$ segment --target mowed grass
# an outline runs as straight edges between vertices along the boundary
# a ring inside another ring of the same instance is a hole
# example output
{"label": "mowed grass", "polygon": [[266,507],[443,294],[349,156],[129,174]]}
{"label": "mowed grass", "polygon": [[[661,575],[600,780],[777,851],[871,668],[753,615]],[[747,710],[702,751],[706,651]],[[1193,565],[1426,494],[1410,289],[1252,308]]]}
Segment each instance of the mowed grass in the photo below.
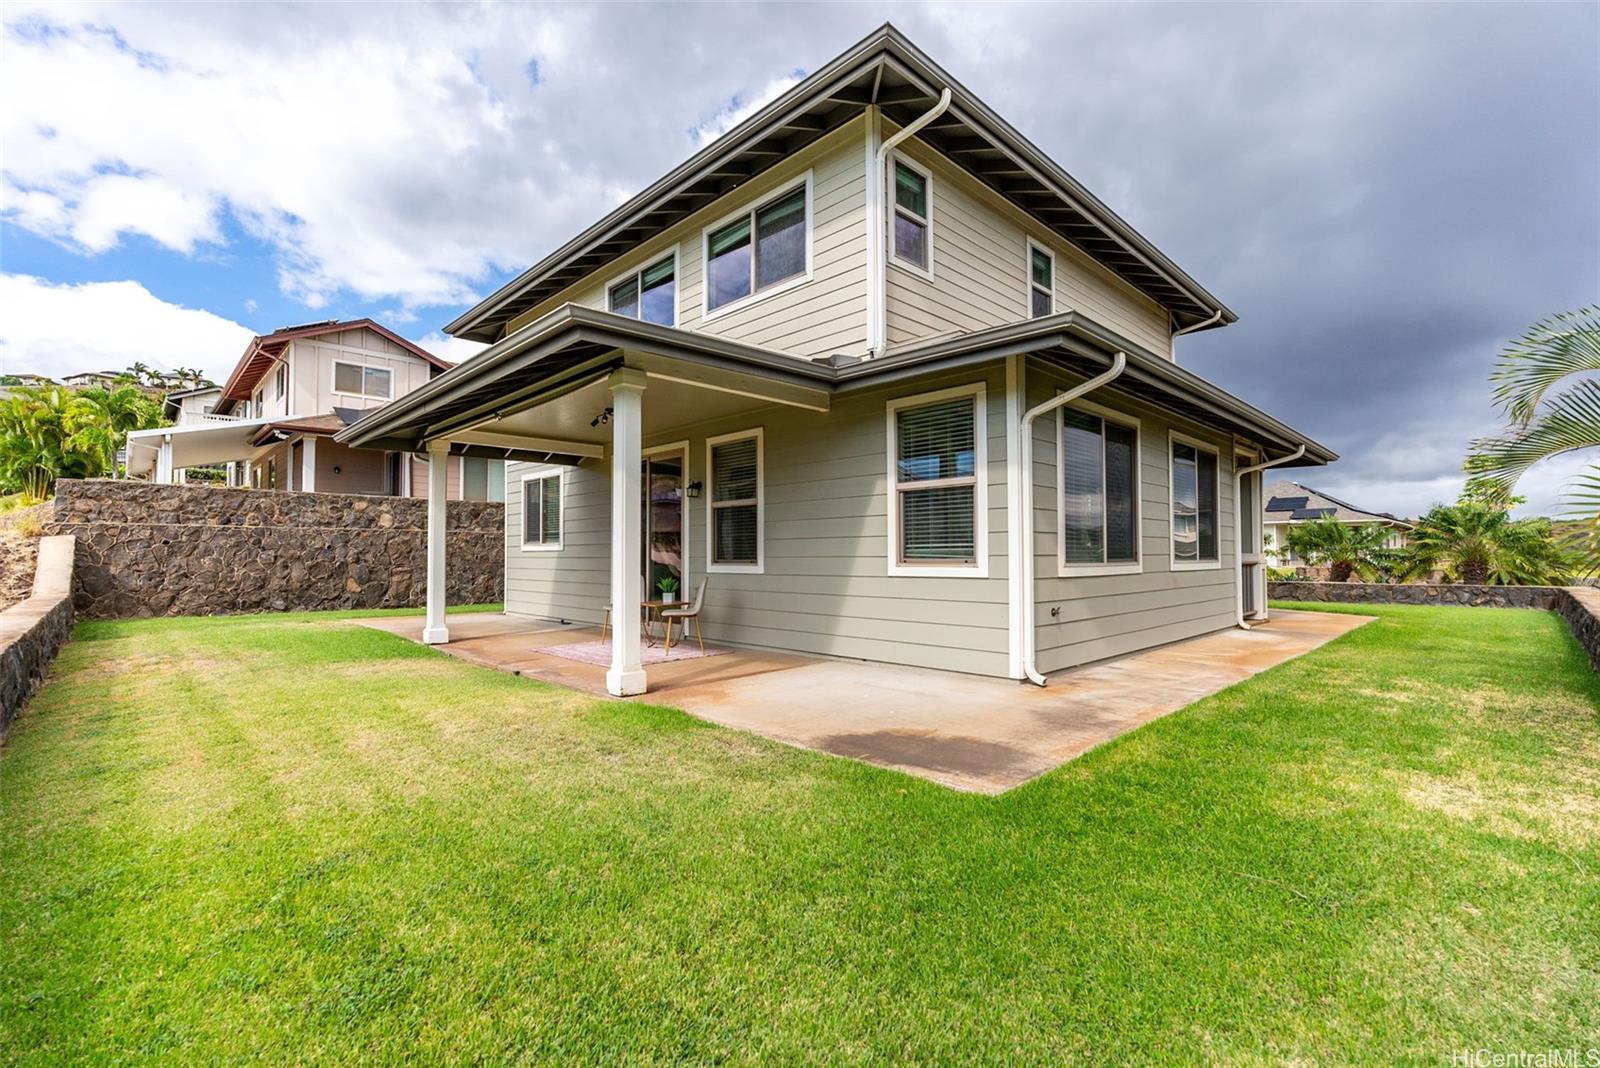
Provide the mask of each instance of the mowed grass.
{"label": "mowed grass", "polygon": [[764,741],[646,704],[608,702],[465,664],[342,619],[296,616],[84,624],[0,753],[0,1058],[24,1064],[111,1060],[731,1062],[1398,1061],[1437,1064],[1462,1047],[1514,1050],[1597,1045],[1600,1020],[1600,688],[1560,620],[1544,612],[1374,607],[1378,622],[1102,748],[998,799],[964,795],[909,777]]}

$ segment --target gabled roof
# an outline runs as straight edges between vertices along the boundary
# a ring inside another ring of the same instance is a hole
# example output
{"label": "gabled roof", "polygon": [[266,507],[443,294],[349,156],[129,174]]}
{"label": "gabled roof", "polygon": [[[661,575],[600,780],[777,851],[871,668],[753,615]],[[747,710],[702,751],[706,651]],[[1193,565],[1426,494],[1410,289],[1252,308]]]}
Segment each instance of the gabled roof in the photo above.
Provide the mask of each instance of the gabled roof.
{"label": "gabled roof", "polygon": [[1298,521],[1332,516],[1346,523],[1377,522],[1410,526],[1408,522],[1389,513],[1366,511],[1335,497],[1296,482],[1286,480],[1275,483],[1266,490],[1268,500],[1263,510],[1269,521]]}
{"label": "gabled roof", "polygon": [[1127,223],[895,29],[887,23],[445,327],[451,335],[487,342],[499,340],[507,322],[658,234],[876,105],[884,116],[903,127],[931,108],[946,87],[953,95],[949,109],[919,133],[920,138],[1067,241],[1074,244],[1166,308],[1178,326],[1233,323],[1237,317]]}
{"label": "gabled roof", "polygon": [[448,370],[455,365],[438,357],[369,318],[345,321],[332,320],[281,328],[268,334],[253,337],[222,388],[224,399],[236,401],[248,400],[256,385],[291,341],[355,329],[369,329],[441,371]]}

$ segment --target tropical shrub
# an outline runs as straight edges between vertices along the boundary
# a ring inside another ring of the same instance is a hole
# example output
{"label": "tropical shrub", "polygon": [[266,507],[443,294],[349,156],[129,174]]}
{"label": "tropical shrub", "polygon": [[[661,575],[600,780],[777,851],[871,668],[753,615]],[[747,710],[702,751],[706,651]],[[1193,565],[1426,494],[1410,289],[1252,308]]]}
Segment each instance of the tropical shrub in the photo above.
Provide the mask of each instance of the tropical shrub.
{"label": "tropical shrub", "polygon": [[1508,509],[1465,496],[1454,505],[1435,505],[1412,530],[1407,554],[1415,568],[1425,571],[1441,570],[1447,581],[1491,585],[1536,585],[1563,584],[1577,566],[1572,551],[1555,536],[1551,520],[1544,518],[1512,519]]}
{"label": "tropical shrub", "polygon": [[1341,522],[1329,515],[1289,527],[1287,542],[1289,550],[1313,566],[1329,567],[1331,582],[1347,582],[1354,574],[1367,581],[1376,580],[1387,560],[1389,552],[1385,545],[1391,532],[1381,524],[1354,524]]}
{"label": "tropical shrub", "polygon": [[160,405],[131,386],[112,390],[90,389],[74,392],[58,386],[17,389],[0,404],[0,493],[21,493],[34,499],[49,496],[57,479],[65,477],[96,477],[113,473],[116,452],[123,444],[129,430],[161,426]]}

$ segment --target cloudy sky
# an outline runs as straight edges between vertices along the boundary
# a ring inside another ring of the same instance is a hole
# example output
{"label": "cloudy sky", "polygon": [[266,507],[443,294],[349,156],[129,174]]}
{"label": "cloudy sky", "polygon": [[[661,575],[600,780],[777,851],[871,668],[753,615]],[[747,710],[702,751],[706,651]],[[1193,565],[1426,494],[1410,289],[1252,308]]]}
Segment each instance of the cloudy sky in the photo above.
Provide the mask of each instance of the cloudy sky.
{"label": "cloudy sky", "polygon": [[[1583,5],[696,6],[41,5],[7,0],[0,60],[0,370],[58,373],[132,363],[199,366],[220,378],[252,333],[311,319],[371,315],[453,359],[476,349],[440,336],[441,324],[888,18],[1239,313],[1239,325],[1179,340],[1180,362],[1338,449],[1342,461],[1303,480],[1372,508],[1413,514],[1456,493],[1466,441],[1496,427],[1485,378],[1497,351],[1537,318],[1600,300],[1600,8]],[[1530,510],[1551,510],[1568,466],[1555,465],[1526,481]]]}

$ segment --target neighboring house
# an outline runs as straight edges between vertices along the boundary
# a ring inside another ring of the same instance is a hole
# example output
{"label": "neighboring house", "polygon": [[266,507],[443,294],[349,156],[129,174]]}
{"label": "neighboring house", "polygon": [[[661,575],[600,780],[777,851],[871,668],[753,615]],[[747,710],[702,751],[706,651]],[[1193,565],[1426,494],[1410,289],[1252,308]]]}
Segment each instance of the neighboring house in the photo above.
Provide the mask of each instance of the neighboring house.
{"label": "neighboring house", "polygon": [[119,380],[127,378],[127,372],[109,371],[83,372],[65,376],[61,380],[62,384],[73,389],[94,388],[112,389],[117,387]]}
{"label": "neighboring house", "polygon": [[[1258,463],[1330,463],[1334,453],[1175,363],[1175,336],[1234,322],[1235,315],[894,29],[886,26],[816,72],[449,325],[451,335],[491,343],[478,355],[334,437],[372,449],[508,458],[506,612],[598,624],[609,602],[616,636],[606,685],[620,695],[647,689],[638,647],[639,601],[667,574],[689,595],[709,577],[702,618],[708,641],[1020,678],[1031,677],[1228,627],[1265,614]],[[427,641],[444,642],[444,481],[431,485]]]}
{"label": "neighboring house", "polygon": [[[369,412],[421,387],[452,365],[369,319],[324,322],[288,327],[252,339],[222,387],[169,395],[166,410],[177,426],[130,434],[130,475],[147,475],[158,481],[182,481],[184,467],[227,463],[230,484],[266,489],[389,495],[422,495],[429,461],[403,452],[380,453],[353,449],[330,439]],[[503,499],[503,464],[479,457],[455,458],[446,463],[451,498]]]}
{"label": "neighboring house", "polygon": [[172,424],[178,426],[187,426],[219,421],[208,418],[214,415],[222,397],[222,390],[220,386],[211,385],[168,393],[164,398],[162,407],[163,417]]}
{"label": "neighboring house", "polygon": [[1288,548],[1288,533],[1293,526],[1312,520],[1331,516],[1342,522],[1353,524],[1380,524],[1391,528],[1392,532],[1386,544],[1389,548],[1403,548],[1407,542],[1407,533],[1414,524],[1388,513],[1366,511],[1325,493],[1292,481],[1279,481],[1269,487],[1263,511],[1263,527],[1266,537],[1264,549],[1269,566],[1302,567],[1307,565]]}

